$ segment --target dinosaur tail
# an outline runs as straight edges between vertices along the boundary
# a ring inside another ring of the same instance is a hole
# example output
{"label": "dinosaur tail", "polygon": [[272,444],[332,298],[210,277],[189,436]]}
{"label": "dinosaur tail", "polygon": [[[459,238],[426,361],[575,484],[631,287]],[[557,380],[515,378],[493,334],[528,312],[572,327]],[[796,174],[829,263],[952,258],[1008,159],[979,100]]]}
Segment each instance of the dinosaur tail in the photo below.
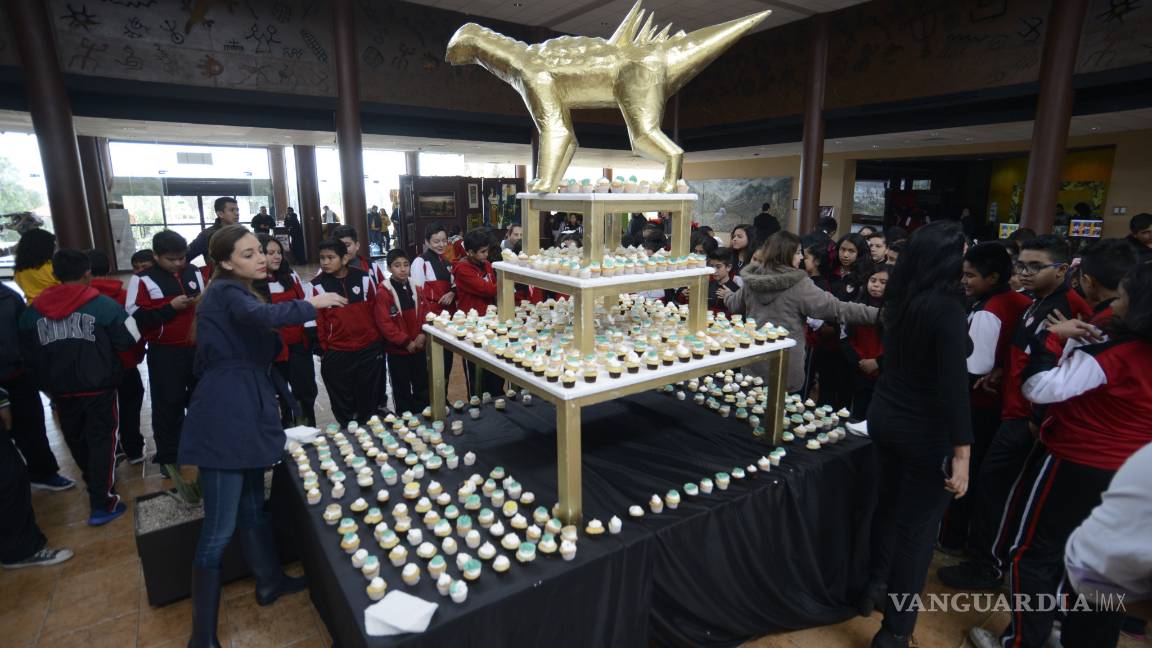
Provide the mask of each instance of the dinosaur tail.
{"label": "dinosaur tail", "polygon": [[699,29],[688,34],[678,34],[663,44],[666,53],[669,93],[674,92],[683,86],[737,41],[761,23],[771,13],[770,9],[761,12],[716,25]]}

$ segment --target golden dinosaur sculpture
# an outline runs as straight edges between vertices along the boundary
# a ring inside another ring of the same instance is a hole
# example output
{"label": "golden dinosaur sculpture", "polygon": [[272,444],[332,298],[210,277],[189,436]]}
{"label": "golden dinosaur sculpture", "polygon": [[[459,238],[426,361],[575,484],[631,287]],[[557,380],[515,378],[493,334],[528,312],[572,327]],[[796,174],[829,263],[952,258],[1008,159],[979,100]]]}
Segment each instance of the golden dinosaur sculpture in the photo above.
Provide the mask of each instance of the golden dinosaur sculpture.
{"label": "golden dinosaur sculpture", "polygon": [[454,65],[478,64],[514,87],[522,96],[541,136],[536,177],[529,185],[529,192],[555,192],[577,149],[570,113],[572,109],[619,107],[625,121],[634,153],[665,164],[665,173],[659,192],[672,192],[681,173],[683,150],[662,132],[661,126],[666,100],[772,12],[766,11],[687,33],[681,31],[669,36],[670,24],[659,31],[650,13],[646,19],[639,0],[609,39],[563,36],[531,46],[471,22],[460,27],[447,45],[446,61]]}

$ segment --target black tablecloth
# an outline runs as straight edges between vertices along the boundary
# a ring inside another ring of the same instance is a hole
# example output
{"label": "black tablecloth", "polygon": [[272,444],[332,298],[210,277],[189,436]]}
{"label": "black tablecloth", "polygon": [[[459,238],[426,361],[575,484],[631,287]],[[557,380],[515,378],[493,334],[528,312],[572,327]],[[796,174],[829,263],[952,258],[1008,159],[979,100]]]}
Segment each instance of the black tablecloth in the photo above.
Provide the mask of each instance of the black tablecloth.
{"label": "black tablecloth", "polygon": [[[784,462],[769,473],[733,481],[730,489],[683,499],[679,509],[654,516],[646,506],[650,496],[754,461],[771,449],[751,437],[748,426],[663,395],[647,393],[587,408],[583,414],[584,519],[619,517],[625,522],[621,535],[581,536],[576,561],[541,556],[532,564],[499,576],[486,565],[482,579],[471,584],[468,601],[460,606],[438,595],[426,572],[417,588],[406,588],[363,523],[360,530],[362,545],[382,559],[382,574],[390,585],[441,604],[425,634],[373,639],[364,635],[365,581],[339,546],[339,536],[320,518],[328,498],[316,506],[306,506],[299,480],[285,469],[277,470],[278,516],[294,521],[315,603],[338,645],[544,645],[729,645],[774,631],[837,623],[855,614],[851,602],[863,587],[876,479],[870,444],[854,437],[816,452],[791,444]],[[467,421],[464,436],[448,438],[460,454],[475,451],[478,463],[436,477],[450,493],[473,471],[486,475],[496,464],[504,467],[546,507],[556,501],[556,457],[553,407],[537,399],[530,408],[512,402],[505,413],[486,407],[480,421]],[[637,521],[626,514],[630,504],[643,505],[647,514]],[[360,490],[352,483],[342,502],[347,507]]]}

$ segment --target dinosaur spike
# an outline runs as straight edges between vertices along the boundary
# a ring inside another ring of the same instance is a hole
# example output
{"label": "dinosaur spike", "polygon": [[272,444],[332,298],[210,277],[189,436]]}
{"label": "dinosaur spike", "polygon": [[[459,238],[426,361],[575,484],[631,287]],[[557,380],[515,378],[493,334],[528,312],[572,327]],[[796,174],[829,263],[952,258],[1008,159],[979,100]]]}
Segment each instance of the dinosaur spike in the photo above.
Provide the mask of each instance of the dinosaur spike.
{"label": "dinosaur spike", "polygon": [[654,16],[654,12],[650,12],[648,15],[646,20],[634,40],[635,44],[643,44],[648,42],[649,33]]}
{"label": "dinosaur spike", "polygon": [[696,30],[665,45],[666,51],[669,96],[679,89],[736,42],[764,20],[771,13],[770,9],[765,11],[727,22]]}
{"label": "dinosaur spike", "polygon": [[668,39],[672,24],[668,23],[664,28],[654,39],[662,43]]}
{"label": "dinosaur spike", "polygon": [[620,45],[628,41],[632,40],[636,27],[644,13],[641,9],[642,0],[637,1],[609,39],[608,42],[613,45]]}

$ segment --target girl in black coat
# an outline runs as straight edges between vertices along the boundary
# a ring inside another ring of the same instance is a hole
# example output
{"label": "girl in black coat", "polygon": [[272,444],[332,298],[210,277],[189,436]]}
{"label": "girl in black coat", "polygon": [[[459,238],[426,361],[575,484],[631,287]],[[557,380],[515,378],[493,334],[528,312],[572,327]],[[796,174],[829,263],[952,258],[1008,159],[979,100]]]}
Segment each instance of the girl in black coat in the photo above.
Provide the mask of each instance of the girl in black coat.
{"label": "girl in black coat", "polygon": [[[881,479],[879,504],[873,522],[872,565],[868,590],[861,602],[861,612],[870,612],[874,602],[883,602],[885,620],[871,645],[887,648],[907,646],[916,621],[916,611],[907,605],[910,597],[919,595],[924,585],[940,520],[950,499],[962,497],[967,489],[970,446],[972,439],[968,395],[966,310],[959,284],[965,237],[957,222],[942,221],[919,228],[900,257],[888,284],[881,318],[885,361],[868,414],[868,428],[879,458]],[[906,601],[898,610],[896,600]]]}
{"label": "girl in black coat", "polygon": [[267,277],[267,264],[258,239],[241,225],[221,227],[210,240],[209,253],[215,268],[213,277],[198,306],[195,325],[196,345],[195,368],[199,379],[184,422],[179,455],[182,464],[198,466],[206,513],[194,561],[193,582],[194,620],[190,647],[215,646],[222,556],[233,534],[239,530],[245,555],[256,580],[256,598],[259,605],[269,605],[282,595],[304,589],[304,580],[283,575],[269,523],[264,512],[264,471],[279,460],[286,440],[270,374],[281,343],[275,328],[315,320],[317,309],[343,305],[345,298],[330,293],[306,299],[269,305],[255,295],[252,283]]}

